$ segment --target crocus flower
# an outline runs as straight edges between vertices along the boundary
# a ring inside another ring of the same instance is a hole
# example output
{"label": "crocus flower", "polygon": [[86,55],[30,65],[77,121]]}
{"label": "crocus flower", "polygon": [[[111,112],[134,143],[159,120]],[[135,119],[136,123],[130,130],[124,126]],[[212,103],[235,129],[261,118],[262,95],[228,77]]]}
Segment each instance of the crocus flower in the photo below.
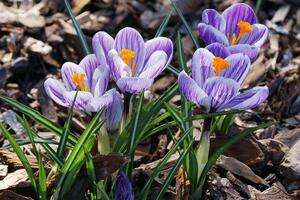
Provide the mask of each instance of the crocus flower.
{"label": "crocus flower", "polygon": [[198,27],[200,35],[206,45],[214,43],[220,43],[224,45],[228,48],[229,52],[234,53],[242,52],[249,56],[252,61],[257,57],[259,50],[266,40],[268,36],[268,30],[266,26],[257,23],[257,19],[255,14],[252,8],[245,4],[241,3],[237,3],[228,8],[220,15],[216,10],[212,9],[207,9],[203,11],[202,16],[202,23],[199,23]]}
{"label": "crocus flower", "polygon": [[[107,108],[105,112],[108,117],[107,122],[108,123],[115,126],[119,119],[123,109],[121,95],[114,89],[107,91],[109,79],[109,73],[107,69],[99,64],[98,60],[94,54],[89,54],[78,65],[71,62],[67,62],[63,64],[61,71],[63,82],[52,78],[47,79],[44,84],[45,90],[49,97],[61,106],[70,107],[72,104],[78,87],[79,90],[74,103],[74,109],[89,112],[98,112],[101,108],[105,107]],[[116,107],[121,110],[116,111]],[[110,129],[109,125],[107,129]]]}
{"label": "crocus flower", "polygon": [[189,100],[196,104],[205,108],[206,112],[216,112],[228,109],[238,109],[242,110],[251,108],[256,106],[263,102],[268,96],[269,91],[267,87],[255,87],[242,93],[239,92],[241,83],[243,82],[249,70],[250,64],[249,58],[241,53],[237,54],[232,54],[224,59],[220,57],[216,57],[206,49],[199,48],[194,54],[192,60],[192,78],[190,77],[183,71],[179,74],[178,80],[181,93]]}
{"label": "crocus flower", "polygon": [[125,91],[130,93],[137,94],[149,89],[153,82],[155,77],[157,77],[166,67],[171,61],[173,53],[173,45],[170,39],[162,37],[155,38],[146,42],[143,39],[139,32],[132,28],[127,27],[119,31],[114,39],[106,33],[101,31],[95,34],[93,38],[93,49],[98,59],[105,62],[105,64],[109,69],[118,86],[123,92]]}
{"label": "crocus flower", "polygon": [[134,200],[134,195],[132,186],[130,181],[126,174],[123,172],[121,172],[118,176],[116,180],[115,191],[115,200]]}

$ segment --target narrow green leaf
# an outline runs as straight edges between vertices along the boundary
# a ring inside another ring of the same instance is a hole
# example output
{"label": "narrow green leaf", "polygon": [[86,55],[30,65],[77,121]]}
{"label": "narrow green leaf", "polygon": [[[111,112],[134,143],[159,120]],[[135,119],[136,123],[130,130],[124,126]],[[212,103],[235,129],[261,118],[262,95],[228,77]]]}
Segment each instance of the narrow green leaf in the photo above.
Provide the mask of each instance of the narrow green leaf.
{"label": "narrow green leaf", "polygon": [[257,0],[255,8],[255,12],[257,15],[260,10],[262,2],[262,0]]}
{"label": "narrow green leaf", "polygon": [[183,119],[177,111],[169,105],[170,104],[165,103],[165,106],[167,110],[171,115],[174,120],[178,123],[178,125],[182,132],[186,132],[186,131]]}
{"label": "narrow green leaf", "polygon": [[76,31],[77,35],[78,36],[82,47],[86,55],[90,54],[90,50],[85,39],[85,37],[82,31],[78,22],[72,12],[71,6],[70,5],[68,1],[69,0],[64,0],[64,3],[70,17],[72,21],[74,27]]}
{"label": "narrow green leaf", "polygon": [[196,199],[201,199],[202,190],[205,180],[207,174],[212,167],[220,156],[221,155],[228,150],[231,146],[255,131],[261,129],[266,128],[270,126],[275,123],[269,122],[271,123],[267,123],[256,126],[257,127],[248,128],[244,130],[240,133],[234,136],[227,141],[222,145],[210,156],[206,165],[201,175],[199,182],[199,186],[195,192],[194,191],[193,198]]}
{"label": "narrow green leaf", "polygon": [[143,93],[142,93],[138,102],[138,105],[135,116],[134,121],[132,132],[130,135],[128,143],[129,145],[127,151],[127,152],[130,157],[129,163],[127,165],[127,169],[126,169],[128,177],[131,177],[132,170],[133,166],[134,158],[136,143],[136,138],[138,137],[137,133],[138,135],[137,129],[138,131],[138,124],[140,120],[140,114],[141,114],[144,97]]}
{"label": "narrow green leaf", "polygon": [[180,32],[177,32],[176,44],[176,48],[177,50],[179,63],[182,69],[183,70],[187,72],[188,72],[188,68],[186,64],[186,58],[185,60],[184,50],[181,38]]}
{"label": "narrow green leaf", "polygon": [[96,180],[95,167],[93,162],[92,157],[88,152],[86,152],[85,148],[84,148],[86,159],[86,168],[88,176],[91,186],[91,198],[93,199],[97,199],[97,184]]}
{"label": "narrow green leaf", "polygon": [[[30,141],[32,145],[33,151],[36,157],[37,155],[38,157],[38,152],[36,146],[34,142],[34,135],[32,129],[31,129],[29,124],[27,120],[23,114],[23,122],[24,122],[23,124],[26,131],[29,137]],[[21,121],[20,119],[19,121]]]}
{"label": "narrow green leaf", "polygon": [[171,1],[172,5],[175,10],[175,11],[185,26],[194,44],[197,49],[201,47],[200,46],[191,28],[187,22],[179,8],[177,7],[176,3],[172,0]]}
{"label": "narrow green leaf", "polygon": [[38,192],[37,185],[33,171],[28,160],[23,152],[20,147],[15,140],[11,135],[9,132],[1,122],[0,123],[0,128],[2,132],[7,139],[11,144],[15,152],[22,163],[28,175],[34,189],[37,196],[38,196]]}
{"label": "narrow green leaf", "polygon": [[191,128],[190,130],[186,131],[183,136],[179,139],[177,143],[174,144],[174,145],[164,157],[164,158],[160,160],[156,167],[153,171],[151,175],[144,186],[140,194],[141,195],[139,199],[144,200],[146,200],[151,186],[155,178],[159,173],[164,165],[165,165],[172,155],[176,152],[178,148],[183,142],[186,138],[191,132]]}
{"label": "narrow green leaf", "polygon": [[58,145],[57,153],[58,157],[62,157],[63,153],[64,153],[67,142],[67,139],[70,132],[70,129],[72,121],[73,114],[73,110],[78,93],[78,89],[77,89],[73,100],[72,103],[71,107],[69,108],[69,112],[63,128],[63,132],[59,142],[59,147]]}
{"label": "narrow green leaf", "polygon": [[172,9],[165,17],[159,27],[155,35],[155,37],[159,37],[162,36],[165,30],[166,26],[167,26],[172,15]]}
{"label": "narrow green leaf", "polygon": [[238,113],[242,111],[239,110],[228,110],[230,111],[225,111],[214,113],[210,113],[195,115],[184,120],[191,121],[203,119],[206,119],[214,117],[219,116],[225,115]]}
{"label": "narrow green leaf", "polygon": [[[40,124],[60,137],[62,133],[62,129],[61,127],[45,117],[35,110],[11,98],[1,95],[0,96],[0,101],[2,101],[7,104],[16,109],[20,112],[31,118],[31,119]],[[76,144],[77,140],[77,137],[73,134],[69,134],[68,141],[72,144]]]}
{"label": "narrow green leaf", "polygon": [[44,166],[44,164],[41,157],[41,153],[39,151],[37,157],[39,168],[39,190],[38,188],[39,194],[39,199],[42,200],[47,200],[47,183],[46,172]]}
{"label": "narrow green leaf", "polygon": [[157,194],[156,200],[161,200],[167,189],[171,183],[174,178],[174,177],[180,166],[183,162],[186,157],[186,156],[190,151],[192,149],[193,143],[192,141],[187,148],[185,150],[180,156],[178,160],[176,162],[172,169],[169,173],[163,185],[162,185],[158,195]]}

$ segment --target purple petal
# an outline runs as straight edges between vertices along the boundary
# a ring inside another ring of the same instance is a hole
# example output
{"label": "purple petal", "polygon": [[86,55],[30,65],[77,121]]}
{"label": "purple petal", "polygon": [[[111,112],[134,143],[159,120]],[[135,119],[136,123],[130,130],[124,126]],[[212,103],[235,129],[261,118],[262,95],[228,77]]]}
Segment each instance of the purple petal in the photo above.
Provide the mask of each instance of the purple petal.
{"label": "purple petal", "polygon": [[134,200],[134,196],[133,189],[131,183],[129,179],[124,172],[121,172],[118,176],[116,180],[115,195],[115,200]]}
{"label": "purple petal", "polygon": [[58,104],[63,106],[67,106],[67,103],[65,99],[64,94],[66,91],[65,87],[64,86],[60,81],[50,78],[48,78],[44,83],[44,87],[47,94],[50,98]]}
{"label": "purple petal", "polygon": [[128,77],[124,78],[120,78],[117,82],[118,87],[124,92],[125,91],[132,94],[138,94],[150,88],[153,83],[154,80],[152,79],[143,78],[135,77]]}
{"label": "purple petal", "polygon": [[122,119],[123,109],[124,109],[123,100],[120,94],[115,89],[111,89],[112,91],[113,100],[111,104],[107,107],[105,111],[106,121],[106,126],[109,131],[113,131],[117,130],[120,126],[120,123]]}
{"label": "purple petal", "polygon": [[221,71],[220,76],[228,78],[233,79],[239,83],[240,85],[244,81],[249,71],[251,63],[249,57],[241,53],[237,53],[239,54],[233,54],[226,58],[225,60],[227,60],[229,64],[228,68],[225,70]]}
{"label": "purple petal", "polygon": [[259,48],[261,48],[264,44],[266,41],[268,37],[268,28],[265,26],[261,24],[255,24],[251,26],[253,28],[252,32],[250,32],[244,35],[238,43],[241,44],[248,44],[253,45]]}
{"label": "purple petal", "polygon": [[205,47],[208,50],[216,57],[220,57],[224,59],[230,55],[230,53],[226,46],[222,45],[224,44],[217,43],[213,43]]}
{"label": "purple petal", "polygon": [[217,29],[210,25],[207,25],[203,23],[200,23],[198,26],[199,33],[201,38],[207,46],[208,45],[214,43],[220,43],[225,45],[226,46],[230,45],[229,44],[229,42],[224,33],[221,32]]}
{"label": "purple petal", "polygon": [[168,59],[168,63],[166,64],[169,64],[172,58],[173,54],[173,44],[171,40],[167,38],[163,37],[159,37],[152,39],[146,42],[145,45],[146,52],[145,55],[145,63],[149,62],[148,61],[148,60],[153,53],[157,51],[164,51],[167,55]]}
{"label": "purple petal", "polygon": [[92,83],[92,87],[91,91],[94,96],[95,97],[99,97],[103,95],[103,94],[107,89],[107,88],[109,81],[110,76],[109,72],[107,68],[97,68],[94,73],[93,76]]}
{"label": "purple petal", "polygon": [[[78,91],[78,92],[74,105],[74,109],[79,110],[85,111],[87,107],[93,99],[93,97],[91,93],[90,92]],[[65,92],[65,98],[68,105],[69,106],[71,106],[73,102],[75,97],[76,91],[68,91],[70,92]]]}
{"label": "purple petal", "polygon": [[200,49],[197,49],[192,58],[192,76],[193,78],[200,87],[202,88],[204,83],[207,78],[214,76],[214,71],[212,67],[212,60],[214,57],[214,55],[206,49],[202,48],[198,48]]}
{"label": "purple petal", "polygon": [[258,47],[252,46],[248,44],[238,44],[236,45],[227,47],[227,48],[231,54],[242,53],[248,56],[252,62],[257,58],[258,54],[260,49]]}
{"label": "purple petal", "polygon": [[103,63],[105,66],[107,63],[107,56],[109,51],[114,48],[114,39],[108,34],[106,32],[100,31],[101,32],[97,32],[93,37],[92,41],[93,51],[97,58],[99,62]]}
{"label": "purple petal", "polygon": [[136,63],[135,68],[134,75],[136,75],[140,73],[142,69],[144,64],[145,54],[145,45],[144,41],[142,37],[138,31],[132,28],[126,27],[119,31],[115,39],[115,48],[118,53],[123,49],[127,49],[132,51],[136,54],[135,55],[134,59]]}
{"label": "purple petal", "polygon": [[75,90],[77,86],[72,80],[72,76],[76,73],[81,73],[85,74],[84,70],[76,64],[75,64],[71,62],[68,62],[64,63],[61,69],[62,78],[65,86],[69,91],[71,90]]}
{"label": "purple petal", "polygon": [[113,91],[111,90],[109,90],[109,91],[105,93],[101,96],[94,96],[88,104],[85,109],[85,111],[90,112],[99,112],[103,107],[107,108],[113,101],[113,94],[112,96]]}
{"label": "purple petal", "polygon": [[89,54],[83,58],[79,64],[80,67],[84,69],[86,76],[87,74],[88,84],[89,88],[92,88],[92,84],[93,76],[95,70],[99,64],[99,63],[95,55],[96,54]]}
{"label": "purple petal", "polygon": [[153,53],[152,53],[145,66],[144,70],[139,76],[140,78],[144,78],[153,79],[159,75],[166,67],[168,58],[166,53],[163,51],[157,51]]}
{"label": "purple petal", "polygon": [[109,67],[111,73],[114,79],[117,80],[121,78],[128,77],[130,76],[131,71],[129,68],[120,57],[116,50],[112,49],[109,53],[108,55],[108,59]]}
{"label": "purple petal", "polygon": [[203,11],[202,16],[202,23],[204,23],[208,25],[210,25],[214,27],[220,31],[223,32],[225,31],[225,20],[216,10],[212,9],[207,9]]}
{"label": "purple petal", "polygon": [[239,88],[239,84],[235,81],[234,80],[221,77],[213,77],[208,79],[205,83],[203,88],[204,90],[211,99],[211,108],[215,111],[216,111],[225,104],[231,101],[238,93]]}
{"label": "purple petal", "polygon": [[201,89],[195,81],[186,74],[186,72],[182,71],[178,76],[178,80],[179,88],[183,96],[189,100],[190,101],[200,106],[204,106],[206,108],[206,112],[210,110],[210,99],[206,93]]}
{"label": "purple petal", "polygon": [[233,99],[227,104],[223,106],[222,110],[229,109],[236,109],[243,110],[252,108],[257,106],[267,99],[269,92],[268,87],[264,86],[265,87],[255,87],[244,92],[240,94]]}
{"label": "purple petal", "polygon": [[231,36],[235,33],[236,37],[238,36],[239,32],[238,22],[243,21],[250,23],[251,25],[257,22],[256,17],[256,16],[252,8],[246,4],[242,3],[239,3],[235,4],[226,9],[222,14],[226,22],[226,27],[225,34]]}

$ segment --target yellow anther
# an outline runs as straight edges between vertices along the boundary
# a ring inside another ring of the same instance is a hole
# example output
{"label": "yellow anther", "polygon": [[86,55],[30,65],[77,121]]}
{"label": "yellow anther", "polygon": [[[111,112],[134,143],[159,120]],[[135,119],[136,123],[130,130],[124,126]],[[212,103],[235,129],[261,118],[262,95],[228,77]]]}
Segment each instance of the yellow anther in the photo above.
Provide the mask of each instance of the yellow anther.
{"label": "yellow anther", "polygon": [[225,69],[229,66],[229,62],[224,59],[220,57],[216,57],[212,59],[214,60],[213,61],[212,64],[214,68],[215,74],[217,76],[219,76],[221,71]]}
{"label": "yellow anther", "polygon": [[72,79],[73,83],[77,84],[75,85],[79,85],[78,86],[81,91],[85,91],[88,92],[89,90],[88,86],[85,80],[84,80],[86,76],[84,73],[76,73],[72,75]]}
{"label": "yellow anther", "polygon": [[134,75],[134,71],[136,66],[136,61],[134,60],[135,54],[135,52],[131,50],[127,49],[122,49],[120,52],[122,60],[129,66],[130,66],[131,69],[131,73],[132,77]]}
{"label": "yellow anther", "polygon": [[238,36],[237,38],[235,34],[232,35],[231,44],[232,45],[238,44],[237,43],[245,34],[253,31],[253,29],[252,25],[248,22],[243,21],[239,21],[237,25],[239,27],[240,31]]}

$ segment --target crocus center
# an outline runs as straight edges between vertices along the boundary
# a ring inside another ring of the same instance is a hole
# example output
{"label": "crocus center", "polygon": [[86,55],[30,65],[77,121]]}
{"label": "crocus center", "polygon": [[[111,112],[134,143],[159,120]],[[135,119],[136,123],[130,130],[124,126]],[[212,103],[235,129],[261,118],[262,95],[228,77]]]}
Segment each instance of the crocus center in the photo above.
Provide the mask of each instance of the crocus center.
{"label": "crocus center", "polygon": [[84,91],[88,92],[89,90],[87,83],[85,80],[86,75],[83,73],[76,73],[72,75],[72,79],[73,83],[74,83],[79,87],[80,91]]}
{"label": "crocus center", "polygon": [[135,52],[131,50],[127,49],[122,49],[120,52],[122,60],[131,68],[131,74],[133,77],[135,68],[136,64],[136,61],[134,60],[135,54]]}
{"label": "crocus center", "polygon": [[221,71],[225,69],[229,66],[229,62],[225,60],[220,57],[214,57],[212,62],[213,68],[214,66],[215,75],[218,76],[219,76]]}
{"label": "crocus center", "polygon": [[243,21],[239,21],[237,25],[239,27],[240,31],[238,36],[237,38],[235,34],[232,35],[231,45],[233,45],[237,44],[238,41],[247,33],[252,32],[253,29],[251,24],[248,22]]}

